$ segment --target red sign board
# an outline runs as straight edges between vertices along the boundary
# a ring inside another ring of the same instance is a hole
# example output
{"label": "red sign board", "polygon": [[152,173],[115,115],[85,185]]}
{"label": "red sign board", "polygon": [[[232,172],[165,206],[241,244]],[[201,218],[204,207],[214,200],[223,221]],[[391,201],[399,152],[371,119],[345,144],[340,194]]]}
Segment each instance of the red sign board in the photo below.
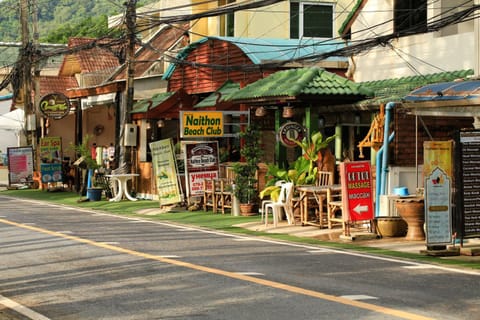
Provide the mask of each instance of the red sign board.
{"label": "red sign board", "polygon": [[351,221],[356,221],[369,220],[373,219],[373,192],[371,174],[371,167],[369,161],[356,161],[354,162],[346,162],[340,164],[340,168],[342,188],[343,207],[346,214],[344,214],[344,219]]}

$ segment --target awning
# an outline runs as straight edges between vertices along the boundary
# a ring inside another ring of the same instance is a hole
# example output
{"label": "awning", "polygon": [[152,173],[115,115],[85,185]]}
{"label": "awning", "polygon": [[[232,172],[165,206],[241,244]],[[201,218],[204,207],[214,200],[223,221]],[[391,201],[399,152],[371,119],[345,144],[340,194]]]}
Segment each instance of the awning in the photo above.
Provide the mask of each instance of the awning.
{"label": "awning", "polygon": [[216,107],[217,110],[224,109],[226,108],[225,104],[226,105],[230,106],[232,103],[225,100],[226,97],[231,94],[240,90],[240,84],[228,80],[217,90],[195,105],[194,104],[194,108],[199,108]]}
{"label": "awning", "polygon": [[24,113],[23,109],[14,109],[16,110],[0,115],[0,129],[3,130],[18,131],[22,129],[25,121],[24,117]]}
{"label": "awning", "polygon": [[184,110],[191,109],[192,98],[182,90],[179,90],[175,92],[166,92],[157,94],[148,99],[144,99],[139,101],[134,104],[132,111],[130,111],[134,120],[145,119],[178,119],[180,109]]}
{"label": "awning", "polygon": [[144,113],[150,110],[155,108],[163,102],[165,101],[172,96],[175,92],[162,92],[164,93],[159,93],[154,95],[150,98],[137,101],[133,106],[131,113]]}
{"label": "awning", "polygon": [[457,81],[437,83],[424,86],[413,91],[403,98],[403,106],[409,109],[416,115],[445,116],[452,116],[465,117],[471,116],[476,117],[480,116],[480,80],[472,80],[468,81]]}
{"label": "awning", "polygon": [[117,93],[106,93],[108,94],[103,94],[92,96],[90,96],[86,98],[81,100],[81,102],[82,110],[98,105],[103,105],[110,104],[115,102],[116,94]]}

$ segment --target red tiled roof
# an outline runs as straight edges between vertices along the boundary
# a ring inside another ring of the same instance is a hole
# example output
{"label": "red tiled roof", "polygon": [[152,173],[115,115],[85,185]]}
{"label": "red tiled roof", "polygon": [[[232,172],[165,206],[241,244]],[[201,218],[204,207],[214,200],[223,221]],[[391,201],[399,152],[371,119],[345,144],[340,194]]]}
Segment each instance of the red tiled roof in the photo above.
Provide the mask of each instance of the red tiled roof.
{"label": "red tiled roof", "polygon": [[71,88],[76,88],[79,86],[75,77],[51,76],[40,76],[39,81],[40,85],[40,95],[41,97],[47,94],[56,92],[66,94],[67,90]]}
{"label": "red tiled roof", "polygon": [[[94,44],[108,44],[113,39],[102,39],[100,40],[92,38],[69,38],[68,48],[73,49],[77,48],[79,49],[93,45],[93,48],[89,49],[79,50],[70,55],[66,56],[63,62],[59,72],[60,75],[71,75],[75,73],[74,68],[70,67],[72,71],[67,70],[70,64],[78,64],[81,73],[85,73],[110,69],[112,70],[120,65],[118,59],[109,49],[97,46]],[[113,50],[116,50],[115,46],[109,48]]]}

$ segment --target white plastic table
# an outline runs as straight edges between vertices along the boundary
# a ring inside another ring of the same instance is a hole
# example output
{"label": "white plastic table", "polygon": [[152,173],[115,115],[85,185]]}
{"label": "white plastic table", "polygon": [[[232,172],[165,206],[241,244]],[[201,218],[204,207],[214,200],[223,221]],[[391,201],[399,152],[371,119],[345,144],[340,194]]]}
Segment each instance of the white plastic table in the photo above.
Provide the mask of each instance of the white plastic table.
{"label": "white plastic table", "polygon": [[128,190],[127,183],[130,180],[134,177],[136,177],[140,175],[138,174],[112,174],[110,175],[106,175],[106,176],[111,178],[118,185],[118,189],[114,198],[110,199],[110,201],[114,201],[116,202],[121,201],[124,195],[128,200],[132,201],[136,201],[139,200],[131,196]]}

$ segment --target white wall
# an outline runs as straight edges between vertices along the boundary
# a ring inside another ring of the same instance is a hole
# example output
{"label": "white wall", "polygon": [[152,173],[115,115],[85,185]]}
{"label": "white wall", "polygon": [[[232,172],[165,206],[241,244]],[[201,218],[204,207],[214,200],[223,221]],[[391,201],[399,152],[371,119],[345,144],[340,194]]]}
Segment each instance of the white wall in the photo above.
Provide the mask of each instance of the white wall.
{"label": "white wall", "polygon": [[[446,32],[438,32],[399,38],[392,41],[390,46],[377,46],[369,51],[355,57],[356,68],[354,75],[355,81],[359,82],[385,79],[416,75],[468,69],[473,68],[478,75],[477,65],[478,55],[476,48],[478,40],[474,32],[474,23],[472,21],[459,25],[457,34],[445,36]],[[379,0],[369,0],[352,27],[352,40],[355,41],[392,33],[393,29],[393,6],[393,1]],[[439,8],[431,5],[428,10],[428,19],[439,14]],[[439,2],[434,2],[437,7]]]}

